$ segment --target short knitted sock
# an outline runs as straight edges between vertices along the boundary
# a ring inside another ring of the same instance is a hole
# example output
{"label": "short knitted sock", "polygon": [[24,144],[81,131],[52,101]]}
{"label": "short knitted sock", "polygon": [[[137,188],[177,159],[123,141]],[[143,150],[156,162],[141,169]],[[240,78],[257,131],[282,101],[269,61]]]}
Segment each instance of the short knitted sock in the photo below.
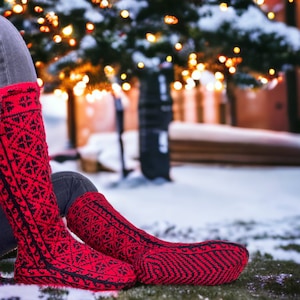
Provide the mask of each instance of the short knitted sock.
{"label": "short knitted sock", "polygon": [[200,243],[174,243],[163,241],[134,226],[112,207],[102,194],[95,192],[88,192],[76,199],[74,203],[70,206],[67,216],[68,227],[85,242],[91,246],[96,250],[134,265],[139,281],[143,283],[152,284],[188,284],[213,285],[227,283],[236,280],[246,265],[248,260],[248,253],[245,247],[241,245],[224,241],[208,241]]}

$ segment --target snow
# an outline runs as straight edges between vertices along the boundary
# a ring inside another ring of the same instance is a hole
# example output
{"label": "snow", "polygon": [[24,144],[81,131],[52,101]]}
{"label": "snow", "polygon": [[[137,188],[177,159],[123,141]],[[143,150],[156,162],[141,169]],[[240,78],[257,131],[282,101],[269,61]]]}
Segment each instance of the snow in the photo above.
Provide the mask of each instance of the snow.
{"label": "snow", "polygon": [[230,25],[230,28],[236,32],[250,36],[254,42],[260,40],[260,38],[266,34],[272,34],[279,39],[282,39],[282,42],[291,47],[295,51],[299,51],[300,47],[300,31],[294,27],[288,26],[281,22],[275,22],[268,19],[259,8],[250,5],[247,10],[240,16],[237,13],[232,7],[229,7],[225,10],[221,10],[219,5],[203,5],[198,9],[200,17],[198,24],[199,28],[204,31],[213,32],[219,30],[221,26],[225,24]]}
{"label": "snow", "polygon": [[[100,192],[104,194],[114,207],[138,227],[147,228],[152,233],[170,240],[179,236],[182,240],[193,241],[220,237],[234,241],[244,241],[252,253],[257,250],[272,254],[275,258],[286,259],[293,259],[300,263],[300,256],[292,251],[282,251],[278,246],[290,242],[271,238],[278,236],[296,236],[295,244],[300,242],[297,238],[296,228],[300,225],[299,201],[300,187],[298,183],[300,176],[300,167],[292,166],[271,166],[267,167],[257,166],[241,166],[210,164],[182,164],[172,165],[171,170],[172,183],[164,183],[157,181],[152,182],[145,179],[140,172],[138,162],[132,159],[138,154],[136,132],[126,132],[123,136],[125,155],[125,163],[127,168],[135,168],[125,180],[121,175],[121,167],[117,134],[105,133],[93,135],[87,146],[79,149],[82,155],[95,159],[96,158],[107,166],[117,171],[116,173],[101,172],[97,173],[83,173],[79,161],[68,161],[64,163],[51,162],[53,172],[68,170],[81,172],[91,179],[98,188]],[[300,135],[283,132],[275,132],[268,130],[233,128],[229,126],[214,126],[210,124],[201,124],[203,138],[214,140],[218,139],[244,142],[257,140],[263,143],[285,143],[291,145],[299,146]],[[54,124],[55,112],[52,107],[65,105],[57,100],[52,99],[50,108],[46,103],[48,98],[44,98],[43,106],[46,123],[46,128],[50,154],[59,153],[66,145],[66,138],[65,117],[62,113],[63,107],[57,108],[59,114]],[[193,138],[195,134],[195,125],[174,123],[170,128],[170,134],[177,130],[176,134],[182,137],[190,130],[189,137]],[[173,234],[165,234],[171,227]],[[236,226],[240,223],[249,225],[245,226]],[[271,237],[257,239],[266,235]]]}
{"label": "snow", "polygon": [[[134,165],[135,169],[126,179],[122,178],[120,172],[112,173],[101,172],[97,173],[84,173],[81,168],[79,162],[70,160],[63,163],[51,162],[53,172],[68,170],[81,172],[89,177],[115,208],[135,225],[166,240],[173,241],[195,242],[210,239],[221,238],[246,244],[251,256],[256,251],[273,255],[275,259],[293,260],[300,263],[299,253],[292,251],[284,251],[280,247],[292,242],[296,244],[300,243],[298,231],[300,227],[299,199],[300,189],[299,181],[300,175],[300,167],[274,167],[240,166],[209,164],[180,164],[172,165],[171,172],[172,182],[152,181],[146,180],[139,171],[138,164]],[[42,97],[45,125],[50,154],[58,153],[66,148],[67,142],[66,117],[66,106],[64,101],[47,95]],[[19,285],[13,287],[5,285],[0,287],[0,298],[16,297],[17,293],[23,300],[39,299],[43,293],[40,287]],[[64,299],[69,300],[85,299],[92,300],[97,296],[117,296],[117,292],[102,292],[96,293],[68,288],[68,294]],[[107,137],[107,142],[102,150],[107,148],[105,160],[110,165],[118,169],[119,161],[117,140]],[[214,131],[214,127],[206,126],[206,135],[225,138],[232,138],[234,132],[229,127],[223,132]],[[293,135],[286,133],[278,133],[279,137],[297,142],[299,135]],[[132,139],[127,145],[124,152],[136,151],[137,147]],[[90,151],[97,152],[100,144],[95,143],[90,145]],[[260,130],[258,136],[270,137],[270,132]],[[240,130],[234,137],[243,140]],[[126,165],[130,160],[126,159]]]}

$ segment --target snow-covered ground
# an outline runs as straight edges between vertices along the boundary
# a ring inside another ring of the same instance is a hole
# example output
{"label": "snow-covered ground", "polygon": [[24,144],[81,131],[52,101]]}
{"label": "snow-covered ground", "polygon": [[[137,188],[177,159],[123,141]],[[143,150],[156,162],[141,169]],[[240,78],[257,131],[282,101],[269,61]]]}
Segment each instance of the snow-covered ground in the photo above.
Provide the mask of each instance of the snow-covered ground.
{"label": "snow-covered ground", "polygon": [[[288,260],[293,259],[300,264],[300,255],[292,251],[284,251],[279,247],[291,243],[300,244],[300,216],[299,203],[300,187],[299,183],[300,173],[300,167],[272,167],[238,166],[210,164],[183,164],[172,166],[171,171],[173,182],[168,183],[152,182],[145,180],[139,171],[138,166],[124,181],[119,173],[109,173],[103,172],[86,174],[113,205],[117,209],[134,224],[164,239],[174,241],[186,241],[190,242],[218,238],[241,242],[246,244],[251,254],[258,250],[264,253],[271,253],[275,258]],[[65,116],[61,109],[55,109],[55,102],[50,105],[44,104],[44,112],[49,152],[53,154],[62,151],[66,146],[66,125]],[[82,172],[79,162],[75,161],[68,161],[63,163],[51,162],[53,171],[72,170]],[[27,291],[31,291],[29,295],[40,295],[37,287],[24,287],[18,286],[18,293],[22,295],[22,299],[39,299],[32,296],[26,297]],[[94,293],[72,290],[67,299],[94,299]],[[0,298],[16,296],[16,288],[3,285],[0,289]],[[114,165],[119,164],[117,155],[112,155],[106,159],[115,160],[107,163]],[[111,149],[111,153],[116,153],[115,149]]]}

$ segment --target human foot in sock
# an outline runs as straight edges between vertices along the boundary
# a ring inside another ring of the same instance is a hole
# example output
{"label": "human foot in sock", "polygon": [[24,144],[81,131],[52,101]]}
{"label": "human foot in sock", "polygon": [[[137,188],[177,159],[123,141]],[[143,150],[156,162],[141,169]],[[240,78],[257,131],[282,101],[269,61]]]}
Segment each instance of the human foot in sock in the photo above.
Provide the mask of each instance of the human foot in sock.
{"label": "human foot in sock", "polygon": [[133,267],[128,263],[109,257],[74,239],[66,228],[60,216],[50,179],[50,168],[39,98],[39,88],[36,83],[20,83],[0,88],[0,204],[9,221],[18,245],[18,251],[15,266],[15,280],[20,283],[56,286],[68,286],[96,291],[103,290],[119,290],[133,285],[136,280]]}
{"label": "human foot in sock", "polygon": [[174,243],[163,241],[137,228],[116,211],[109,203],[102,194],[95,192],[88,192],[77,198],[70,207],[66,215],[69,228],[85,242],[98,251],[127,262],[134,265],[139,281],[148,284],[180,284],[213,285],[228,283],[237,279],[247,263],[248,259],[248,252],[244,246],[226,241],[210,241],[199,243]]}

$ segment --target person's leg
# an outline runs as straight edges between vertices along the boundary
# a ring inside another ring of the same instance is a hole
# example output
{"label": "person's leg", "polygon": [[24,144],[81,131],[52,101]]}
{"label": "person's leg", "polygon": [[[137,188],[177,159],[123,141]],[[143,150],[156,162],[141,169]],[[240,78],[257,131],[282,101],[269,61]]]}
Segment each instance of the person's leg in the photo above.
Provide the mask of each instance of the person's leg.
{"label": "person's leg", "polygon": [[[126,263],[109,257],[74,239],[65,226],[60,216],[50,177],[50,167],[44,127],[39,98],[40,90],[36,82],[24,82],[28,76],[24,76],[20,81],[0,88],[0,204],[13,230],[14,235],[17,241],[18,249],[14,275],[16,281],[22,283],[61,286],[68,286],[93,290],[116,290],[131,286],[135,283],[136,277],[132,266]],[[22,39],[9,39],[8,37],[18,34],[16,29],[7,21],[0,18],[1,39],[7,41],[1,45],[0,61],[7,59],[4,55],[9,49],[14,48],[14,55],[19,56],[18,51],[23,52],[29,59],[30,55]]]}
{"label": "person's leg", "polygon": [[[61,172],[56,172],[51,174],[51,180],[53,185],[53,189],[56,197],[59,208],[60,214],[61,216],[65,216],[69,209],[72,203],[80,196],[87,192],[97,192],[97,189],[93,183],[85,176],[77,172],[69,171],[63,171]],[[17,247],[17,242],[14,236],[13,231],[1,207],[0,208],[0,257],[13,250]]]}
{"label": "person's leg", "polygon": [[79,197],[87,192],[96,192],[98,191],[96,187],[87,177],[83,175],[78,172],[70,171],[62,171],[60,172],[56,172],[51,175],[51,179],[53,186],[54,192],[56,196],[61,216],[66,216],[67,212],[74,201]]}
{"label": "person's leg", "polygon": [[95,249],[108,255],[133,264],[139,281],[146,284],[183,284],[206,285],[217,285],[231,282],[237,279],[245,267],[248,261],[248,250],[242,245],[225,241],[214,240],[197,243],[172,243],[161,240],[136,227],[126,219],[112,207],[103,195],[98,192],[88,192],[78,197],[70,206],[66,214],[68,227],[79,237],[86,243]]}
{"label": "person's leg", "polygon": [[20,34],[15,30],[10,29],[14,26],[4,17],[0,16],[0,83],[0,87],[2,87],[21,82],[34,82],[37,80],[36,73],[31,57],[27,54],[28,50]]}

